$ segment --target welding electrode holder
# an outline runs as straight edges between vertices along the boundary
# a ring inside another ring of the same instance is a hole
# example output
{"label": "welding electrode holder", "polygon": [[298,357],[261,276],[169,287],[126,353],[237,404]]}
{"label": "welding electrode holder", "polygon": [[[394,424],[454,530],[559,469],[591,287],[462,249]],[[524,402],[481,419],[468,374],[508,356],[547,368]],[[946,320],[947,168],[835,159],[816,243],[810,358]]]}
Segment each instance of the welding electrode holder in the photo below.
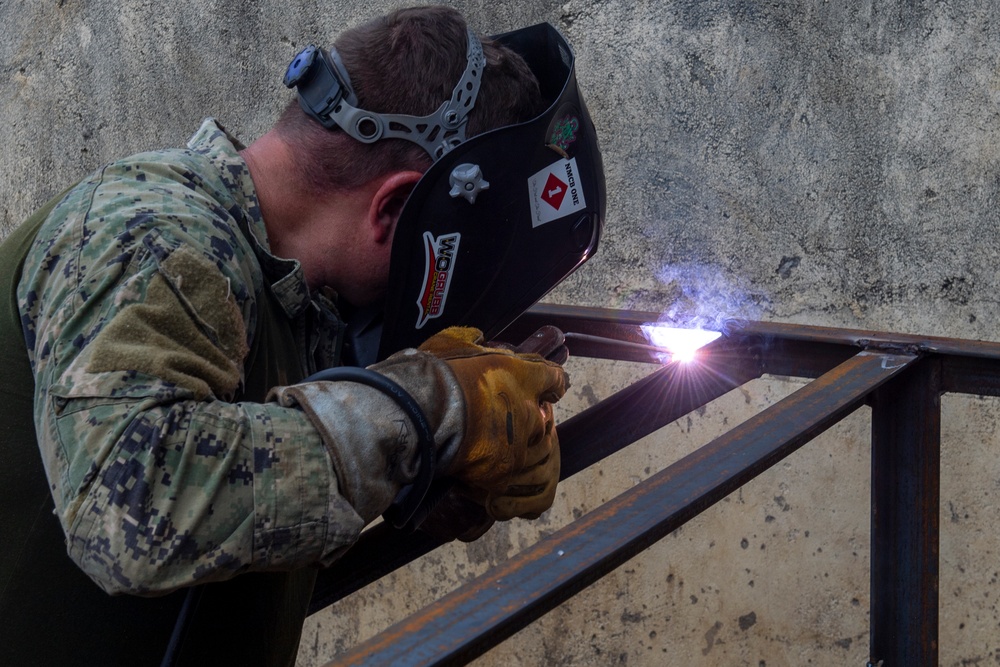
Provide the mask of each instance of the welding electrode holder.
{"label": "welding electrode holder", "polygon": [[401,489],[392,504],[383,514],[383,518],[394,527],[405,532],[412,532],[426,516],[427,509],[419,513],[433,481],[436,464],[435,445],[431,428],[425,415],[415,399],[399,385],[385,376],[369,369],[354,367],[337,367],[322,370],[306,378],[303,382],[334,381],[355,382],[378,390],[393,400],[410,419],[417,434],[417,455],[420,459],[416,480]]}

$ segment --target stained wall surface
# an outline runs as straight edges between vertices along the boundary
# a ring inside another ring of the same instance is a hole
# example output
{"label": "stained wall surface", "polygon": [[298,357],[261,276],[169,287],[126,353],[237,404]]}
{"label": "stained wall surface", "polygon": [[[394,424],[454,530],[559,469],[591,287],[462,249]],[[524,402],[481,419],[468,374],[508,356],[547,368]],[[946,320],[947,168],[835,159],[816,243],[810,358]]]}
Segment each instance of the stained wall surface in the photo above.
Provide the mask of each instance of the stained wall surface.
{"label": "stained wall surface", "polygon": [[[562,30],[576,49],[580,82],[602,138],[609,197],[607,228],[599,255],[547,298],[552,302],[652,310],[683,319],[721,316],[997,340],[1000,176],[1000,6],[988,0],[944,1],[569,0],[510,3],[469,0],[455,3],[483,32],[498,32],[545,20]],[[863,410],[574,599],[481,658],[481,665],[862,665],[868,658],[869,415]],[[328,43],[335,33],[393,6],[380,0],[195,1],[6,0],[0,4],[0,233],[5,234],[47,198],[109,159],[148,148],[182,145],[204,116],[214,116],[247,142],[264,133],[288,97],[279,80],[290,58],[307,42]],[[538,521],[501,524],[476,544],[449,546],[313,618],[305,629],[299,664],[318,665],[631,486],[802,385],[803,381],[765,377],[563,484],[555,508]],[[994,399],[945,396],[941,552],[941,665],[1000,664],[998,509],[1000,505],[1000,407]],[[569,416],[649,371],[634,364],[572,361],[573,389],[558,411]]]}

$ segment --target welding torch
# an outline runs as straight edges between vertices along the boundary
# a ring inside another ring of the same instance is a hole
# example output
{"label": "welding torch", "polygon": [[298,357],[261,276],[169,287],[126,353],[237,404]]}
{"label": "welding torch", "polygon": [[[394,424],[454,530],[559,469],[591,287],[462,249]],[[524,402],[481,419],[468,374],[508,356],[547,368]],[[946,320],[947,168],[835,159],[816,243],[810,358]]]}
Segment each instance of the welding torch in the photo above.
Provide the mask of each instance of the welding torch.
{"label": "welding torch", "polygon": [[490,343],[491,346],[502,347],[521,353],[527,352],[539,354],[548,360],[563,364],[569,356],[569,347],[587,347],[588,351],[598,351],[613,352],[616,359],[623,352],[641,353],[640,360],[645,361],[655,360],[661,362],[692,360],[697,350],[721,336],[721,332],[697,329],[686,329],[647,324],[643,329],[650,338],[661,343],[642,342],[575,332],[563,332],[552,326],[543,326],[518,346],[501,343]]}
{"label": "welding torch", "polygon": [[[680,329],[651,325],[655,330],[645,328],[645,334],[666,344],[661,345],[637,342],[574,332],[563,332],[555,326],[544,325],[518,345],[497,341],[487,343],[488,347],[505,348],[520,354],[537,354],[552,362],[563,364],[569,357],[568,343],[576,342],[584,345],[604,347],[606,351],[614,351],[617,358],[623,350],[643,354],[638,360],[647,361],[657,360],[662,363],[669,361],[691,361],[694,357],[694,351],[721,335],[717,332],[689,329]],[[398,528],[408,532],[413,530],[427,519],[434,507],[446,497],[453,485],[449,479],[427,481],[427,487],[419,495],[419,505],[400,514],[406,518],[397,520],[388,512],[386,518]]]}
{"label": "welding torch", "polygon": [[614,358],[620,358],[622,352],[638,353],[636,361],[656,361],[663,363],[677,361],[686,362],[694,360],[697,350],[721,336],[721,332],[697,329],[686,329],[653,325],[647,325],[642,328],[644,333],[651,342],[641,342],[574,332],[564,333],[565,340],[572,345],[574,341],[587,348],[591,353],[601,351],[607,353]]}
{"label": "welding torch", "polygon": [[564,334],[566,340],[570,342],[577,341],[584,344],[594,345],[612,350],[619,350],[641,352],[657,357],[672,356],[671,350],[665,347],[608,337],[574,332],[568,332]]}

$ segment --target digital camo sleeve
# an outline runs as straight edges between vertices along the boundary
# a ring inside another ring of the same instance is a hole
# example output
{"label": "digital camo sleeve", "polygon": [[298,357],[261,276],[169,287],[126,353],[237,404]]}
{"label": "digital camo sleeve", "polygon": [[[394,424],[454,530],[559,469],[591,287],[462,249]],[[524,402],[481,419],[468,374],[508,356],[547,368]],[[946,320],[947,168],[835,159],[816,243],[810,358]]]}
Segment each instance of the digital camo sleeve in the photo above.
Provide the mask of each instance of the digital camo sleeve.
{"label": "digital camo sleeve", "polygon": [[18,295],[25,334],[36,377],[35,420],[43,459],[71,558],[107,592],[156,594],[195,582],[225,579],[247,570],[284,569],[332,560],[357,538],[364,522],[340,494],[329,457],[317,433],[300,410],[268,404],[229,402],[240,384],[254,312],[255,260],[242,244],[217,191],[191,174],[153,161],[112,165],[79,186],[54,210],[29,255]]}

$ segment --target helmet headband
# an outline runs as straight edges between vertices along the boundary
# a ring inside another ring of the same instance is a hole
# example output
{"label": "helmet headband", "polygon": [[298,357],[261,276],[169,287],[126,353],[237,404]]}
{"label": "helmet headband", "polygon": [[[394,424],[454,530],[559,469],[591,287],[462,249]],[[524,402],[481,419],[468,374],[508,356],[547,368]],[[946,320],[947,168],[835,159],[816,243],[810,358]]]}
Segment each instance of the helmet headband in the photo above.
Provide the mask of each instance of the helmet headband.
{"label": "helmet headband", "polygon": [[300,104],[304,111],[328,129],[339,128],[353,138],[367,144],[383,139],[403,139],[420,145],[435,161],[466,140],[466,127],[469,114],[476,102],[485,66],[485,57],[481,42],[470,27],[467,31],[467,65],[450,98],[429,115],[383,114],[361,109],[350,83],[350,78],[335,48],[325,51],[313,45],[308,46],[296,56],[288,66],[284,79],[286,87],[297,89]]}

